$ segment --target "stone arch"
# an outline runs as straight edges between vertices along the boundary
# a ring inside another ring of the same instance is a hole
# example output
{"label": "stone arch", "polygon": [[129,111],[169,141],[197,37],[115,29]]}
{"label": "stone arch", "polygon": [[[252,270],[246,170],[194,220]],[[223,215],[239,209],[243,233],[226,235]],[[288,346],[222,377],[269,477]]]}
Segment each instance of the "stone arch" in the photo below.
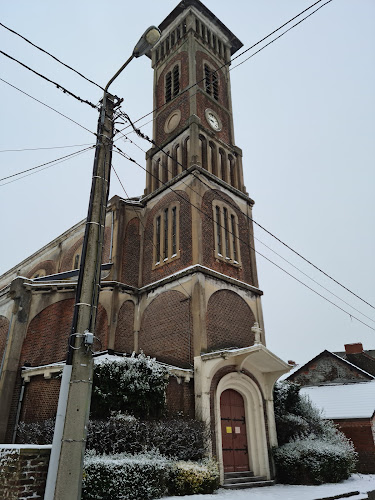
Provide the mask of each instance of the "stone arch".
{"label": "stone arch", "polygon": [[33,278],[36,273],[40,271],[39,276],[46,275],[50,275],[55,273],[56,267],[55,262],[52,260],[45,260],[35,265],[27,275],[28,278]]}
{"label": "stone arch", "polygon": [[151,302],[145,310],[143,314],[139,336],[139,347],[147,355],[155,357],[160,361],[171,364],[176,364],[179,366],[190,367],[192,362],[193,339],[192,338],[192,321],[190,307],[190,299],[182,293],[178,291],[169,291],[162,293]]}
{"label": "stone arch", "polygon": [[245,409],[250,468],[254,473],[254,475],[265,476],[269,479],[271,473],[269,463],[264,401],[261,392],[253,379],[249,376],[235,372],[231,372],[223,376],[220,380],[217,386],[215,396],[215,427],[217,456],[221,472],[223,474],[222,446],[221,431],[220,426],[221,422],[220,411],[220,397],[223,392],[228,389],[233,389],[243,396]]}
{"label": "stone arch", "polygon": [[120,309],[118,314],[116,331],[115,336],[115,340],[114,347],[115,351],[131,353],[135,350],[134,341],[134,313],[135,307],[132,301],[126,300],[122,305]]}
{"label": "stone arch", "polygon": [[207,347],[209,351],[225,348],[235,347],[239,348],[254,345],[254,335],[251,329],[255,321],[254,315],[250,308],[243,298],[236,293],[230,290],[220,290],[212,294],[208,302],[206,315],[207,327]]}
{"label": "stone arch", "polygon": [[[32,319],[28,328],[26,337],[23,344],[20,362],[22,363],[28,362],[33,366],[37,366],[60,361],[65,360],[67,351],[68,337],[71,329],[75,299],[71,298],[54,303],[44,309]],[[96,324],[96,335],[99,339],[102,345],[99,347],[93,346],[97,350],[107,348],[108,331],[107,314],[103,306],[99,303],[98,314]]]}

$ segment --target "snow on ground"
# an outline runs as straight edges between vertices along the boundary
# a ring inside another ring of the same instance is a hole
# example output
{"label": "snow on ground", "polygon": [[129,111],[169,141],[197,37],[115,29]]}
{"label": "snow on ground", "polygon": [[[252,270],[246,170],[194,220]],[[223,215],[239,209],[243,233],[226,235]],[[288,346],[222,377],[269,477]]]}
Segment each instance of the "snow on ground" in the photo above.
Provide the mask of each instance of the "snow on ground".
{"label": "snow on ground", "polygon": [[[219,489],[217,493],[208,495],[192,495],[184,496],[164,497],[163,500],[262,500],[315,500],[340,494],[353,491],[365,492],[375,490],[375,475],[368,475],[354,474],[347,480],[340,483],[326,484],[315,486],[284,485],[238,490],[229,490]],[[352,500],[357,500],[366,499],[367,495],[360,494],[349,498]]]}

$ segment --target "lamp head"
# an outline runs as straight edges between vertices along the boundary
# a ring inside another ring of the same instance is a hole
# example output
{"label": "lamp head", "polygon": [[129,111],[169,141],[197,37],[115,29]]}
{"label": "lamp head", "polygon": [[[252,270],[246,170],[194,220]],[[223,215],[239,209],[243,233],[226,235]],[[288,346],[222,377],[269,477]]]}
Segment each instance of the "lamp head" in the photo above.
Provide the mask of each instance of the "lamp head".
{"label": "lamp head", "polygon": [[133,57],[137,58],[145,54],[160,40],[161,34],[160,30],[155,26],[150,26],[143,34],[134,48],[133,53]]}

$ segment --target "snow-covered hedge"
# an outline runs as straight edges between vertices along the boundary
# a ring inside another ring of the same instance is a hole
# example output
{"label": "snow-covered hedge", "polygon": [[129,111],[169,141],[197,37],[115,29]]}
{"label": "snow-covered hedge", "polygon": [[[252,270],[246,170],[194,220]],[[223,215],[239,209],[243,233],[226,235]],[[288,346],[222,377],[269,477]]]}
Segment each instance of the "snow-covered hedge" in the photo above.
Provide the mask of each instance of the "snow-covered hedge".
{"label": "snow-covered hedge", "polygon": [[86,455],[84,466],[82,494],[82,500],[148,500],[161,497],[166,493],[170,466],[167,460],[157,453],[140,454],[135,456],[123,454],[108,456],[90,453]]}
{"label": "snow-covered hedge", "polygon": [[107,360],[95,365],[91,406],[91,413],[94,418],[107,418],[113,410],[130,413],[144,418],[161,416],[165,408],[165,393],[168,382],[168,369],[142,353],[137,356],[125,357],[120,357],[115,360]]}
{"label": "snow-covered hedge", "polygon": [[313,406],[309,399],[299,393],[299,385],[287,382],[276,384],[274,392],[274,400],[275,416],[279,446],[274,451],[274,456],[278,481],[290,484],[319,484],[325,482],[338,482],[348,478],[355,468],[357,455],[351,442],[337,429],[332,421],[323,419],[319,410]]}
{"label": "snow-covered hedge", "polygon": [[305,438],[290,442],[276,449],[274,453],[274,457],[277,470],[277,477],[280,482],[290,484],[320,484],[329,482],[336,483],[348,478],[354,470],[353,465],[355,462],[355,452],[349,441],[345,440],[334,443],[323,439],[310,436]]}
{"label": "snow-covered hedge", "polygon": [[211,460],[206,460],[200,463],[195,462],[177,462],[166,458],[154,451],[147,453],[132,455],[123,454],[111,455],[100,455],[90,452],[85,457],[82,494],[82,500],[148,500],[160,497],[168,493],[178,495],[205,493],[211,493],[219,487],[219,474],[217,464]]}
{"label": "snow-covered hedge", "polygon": [[188,462],[178,462],[173,465],[171,469],[168,489],[170,494],[177,495],[202,494],[206,494],[214,492],[219,486],[219,473],[217,463],[212,460],[206,460],[200,463]]}

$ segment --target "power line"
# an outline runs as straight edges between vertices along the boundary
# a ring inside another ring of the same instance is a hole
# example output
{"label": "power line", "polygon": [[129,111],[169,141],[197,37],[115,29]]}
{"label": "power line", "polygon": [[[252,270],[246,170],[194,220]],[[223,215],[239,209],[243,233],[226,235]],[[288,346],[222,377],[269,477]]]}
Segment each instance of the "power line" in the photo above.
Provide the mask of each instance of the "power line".
{"label": "power line", "polygon": [[[0,182],[18,176],[27,172],[33,171],[39,169],[38,172],[34,172],[32,173],[37,173],[42,170],[44,170],[45,169],[40,167],[42,167],[48,166],[46,165],[53,166],[53,164],[59,163],[70,158],[89,150],[95,147],[95,145],[93,145],[89,147],[64,156],[36,166],[19,172],[2,178],[1,177]],[[11,181],[0,185],[0,187],[5,185],[8,184],[14,181]],[[25,177],[27,176],[23,176],[21,178]],[[20,179],[16,179],[14,180],[18,180]]]}
{"label": "power line", "polygon": [[[251,246],[248,242],[244,241],[238,236],[234,235],[239,241],[248,246],[259,255],[299,283],[337,308],[346,314],[351,318],[355,319],[362,324],[375,331],[375,329],[360,319],[350,313],[329,299],[312,288],[279,265],[263,254]],[[215,222],[212,216],[206,213],[199,207],[195,205],[190,201],[184,198],[176,191],[171,188],[171,186],[166,186],[178,196],[182,198],[204,215],[204,216],[209,218],[213,222]],[[121,150],[118,146],[114,145],[118,153],[129,161],[134,163],[145,171],[147,170],[135,160]],[[153,177],[157,178],[157,177],[150,173]],[[162,180],[161,183],[167,185]],[[223,227],[220,223],[219,226]],[[234,234],[229,231],[232,235]]]}
{"label": "power line", "polygon": [[104,91],[104,88],[99,85],[95,82],[86,77],[81,73],[72,67],[67,64],[63,62],[53,55],[47,51],[33,43],[25,37],[18,33],[14,30],[6,26],[2,23],[0,23],[0,26],[11,32],[19,37],[31,45],[49,56],[59,63],[71,70],[83,78],[87,81],[95,85],[99,88]]}
{"label": "power line", "polygon": [[16,62],[25,68],[43,79],[56,86],[58,89],[74,98],[82,103],[88,104],[91,108],[98,109],[98,107],[90,101],[83,99],[70,91],[61,85],[45,76],[18,60],[3,51],[0,50],[0,53],[12,60]]}
{"label": "power line", "polygon": [[76,121],[52,107],[43,102],[24,91],[12,84],[2,78],[0,78],[0,82],[1,81],[20,92],[53,111],[67,119],[95,136],[96,136],[96,134]]}
{"label": "power line", "polygon": [[[344,285],[314,264],[275,235],[270,231],[265,228],[248,215],[244,214],[247,219],[254,223],[263,230],[291,251],[301,258],[320,272],[340,286],[360,300],[368,305],[374,309],[375,307],[370,303],[361,297]],[[170,154],[161,148],[151,139],[146,135],[141,132],[136,128],[131,120],[126,113],[123,113],[123,117],[128,120],[136,133],[138,135],[143,139],[147,141],[153,145],[158,148],[159,151],[163,153],[174,161],[183,168],[185,167],[170,155]],[[224,201],[230,205],[234,208],[236,208],[232,203],[227,201],[219,192],[217,192],[218,196]],[[193,173],[194,176],[209,189],[212,190],[210,186],[199,177],[198,177]],[[355,309],[352,305],[353,309]]]}
{"label": "power line", "polygon": [[88,146],[91,143],[87,143],[83,144],[79,144],[63,146],[45,147],[31,148],[11,149],[0,150],[0,153],[9,152],[15,152],[34,151],[45,150],[62,149],[76,147]]}
{"label": "power line", "polygon": [[[236,56],[220,66],[212,73],[216,73],[225,67],[230,65],[233,61],[237,59],[264,41],[287,25],[322,1],[323,0],[318,0],[302,11],[287,21],[267,35],[257,42]],[[188,87],[184,90],[174,97],[169,102],[155,108],[150,112],[135,120],[133,124],[137,123],[157,111],[158,111],[188,91],[206,80],[205,77]],[[315,13],[321,8],[333,0],[328,0],[328,1],[310,14],[294,25],[286,31],[281,35],[274,40],[276,40]],[[271,42],[263,47],[264,48],[271,44]],[[120,131],[122,131],[128,128],[128,126]],[[257,51],[254,55],[259,52],[263,49]],[[237,67],[241,64],[239,64],[234,67]],[[251,58],[249,56],[246,60]]]}

